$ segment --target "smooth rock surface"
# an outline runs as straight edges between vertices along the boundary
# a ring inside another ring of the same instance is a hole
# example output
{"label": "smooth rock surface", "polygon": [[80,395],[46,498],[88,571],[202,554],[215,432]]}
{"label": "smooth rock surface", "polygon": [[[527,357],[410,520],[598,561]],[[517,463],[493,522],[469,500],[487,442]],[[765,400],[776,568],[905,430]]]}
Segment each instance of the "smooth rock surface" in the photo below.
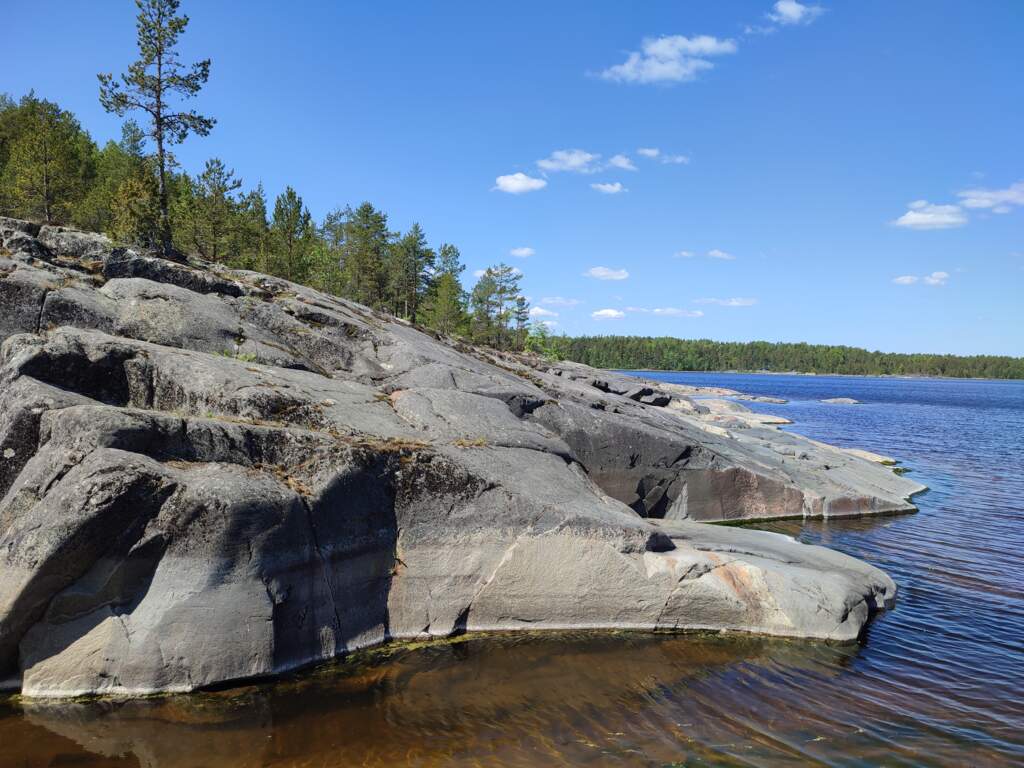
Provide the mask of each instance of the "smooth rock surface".
{"label": "smooth rock surface", "polygon": [[775,429],[737,404],[709,407],[693,397],[730,394],[649,382],[580,365],[496,352],[437,337],[362,306],[271,277],[193,260],[185,265],[115,248],[98,236],[0,219],[0,393],[0,675],[33,697],[180,691],[278,673],[388,640],[492,629],[603,627],[730,630],[838,640],[855,640],[874,611],[891,604],[897,588],[883,572],[851,557],[768,533],[703,525],[699,521],[909,511],[918,485],[869,460]]}

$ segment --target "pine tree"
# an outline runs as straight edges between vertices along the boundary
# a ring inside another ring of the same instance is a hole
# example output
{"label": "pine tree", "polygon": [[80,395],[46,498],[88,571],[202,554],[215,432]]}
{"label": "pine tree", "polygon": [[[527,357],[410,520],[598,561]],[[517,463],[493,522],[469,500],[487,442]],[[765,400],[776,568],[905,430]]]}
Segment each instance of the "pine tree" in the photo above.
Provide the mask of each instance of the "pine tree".
{"label": "pine tree", "polygon": [[179,0],[135,0],[139,11],[137,18],[137,40],[140,58],[117,80],[110,74],[100,74],[100,102],[105,109],[121,116],[136,110],[145,112],[149,118],[149,136],[156,144],[160,243],[165,257],[173,253],[168,172],[168,147],[183,141],[191,133],[206,136],[215,124],[215,120],[200,115],[194,111],[173,111],[168,99],[176,96],[186,99],[195,97],[208,79],[210,60],[206,59],[186,67],[179,60],[175,47],[189,20],[187,16],[177,16]]}
{"label": "pine tree", "polygon": [[135,245],[154,247],[159,242],[160,232],[159,228],[160,217],[157,186],[154,174],[147,172],[142,172],[127,177],[119,185],[111,201],[108,232],[115,241]]}
{"label": "pine tree", "polygon": [[[503,349],[517,347],[525,337],[525,323],[528,318],[528,304],[520,294],[519,283],[523,274],[518,270],[503,263],[485,270],[472,291],[471,300],[473,311],[472,322],[474,338],[479,342]],[[521,328],[518,321],[521,313],[524,317]]]}
{"label": "pine tree", "polygon": [[471,293],[471,306],[472,310],[471,327],[473,340],[479,343],[493,346],[497,346],[501,336],[498,321],[500,306],[498,285],[493,270],[489,267],[479,278]]}
{"label": "pine tree", "polygon": [[437,250],[436,269],[439,274],[449,273],[457,277],[465,270],[465,265],[460,263],[461,255],[459,249],[455,246],[444,242]]}
{"label": "pine tree", "polygon": [[203,173],[195,180],[195,190],[197,225],[196,248],[202,256],[213,261],[224,261],[230,244],[230,235],[235,216],[237,205],[234,195],[241,187],[242,181],[234,177],[234,171],[227,169],[222,160],[214,158],[207,161]]}
{"label": "pine tree", "polygon": [[22,100],[19,135],[12,141],[0,182],[4,189],[4,195],[13,213],[29,218],[41,219],[48,223],[68,221],[74,208],[84,197],[92,172],[91,162],[96,148],[72,115],[51,102],[37,99],[31,95]]}
{"label": "pine tree", "polygon": [[460,251],[452,244],[442,244],[438,249],[435,267],[423,304],[423,320],[426,325],[446,335],[462,333],[466,329],[469,319],[467,315],[468,298],[459,280],[459,276],[466,267],[460,263]]}
{"label": "pine tree", "polygon": [[235,225],[232,229],[229,250],[232,266],[266,272],[270,272],[270,238],[266,197],[261,182],[255,189],[240,198],[237,209]]}
{"label": "pine tree", "polygon": [[466,295],[457,277],[449,272],[443,272],[436,277],[423,306],[423,323],[445,335],[453,335],[461,333],[465,328],[468,319],[466,312]]}
{"label": "pine tree", "polygon": [[427,245],[426,238],[419,224],[413,224],[410,230],[393,245],[390,255],[389,284],[392,309],[393,313],[410,319],[414,324],[417,319],[417,310],[427,291],[434,267],[435,254]]}
{"label": "pine tree", "polygon": [[85,230],[110,233],[114,201],[122,184],[127,180],[134,177],[140,180],[143,175],[152,175],[152,170],[145,159],[141,143],[144,138],[137,124],[130,120],[122,126],[122,138],[120,142],[109,141],[102,149],[96,152],[93,160],[94,178],[84,198],[76,208],[73,218],[76,224]]}
{"label": "pine tree", "polygon": [[309,267],[309,255],[314,230],[310,214],[303,204],[302,199],[290,185],[276,200],[270,228],[273,256],[274,273],[291,281],[300,283],[306,280]]}
{"label": "pine tree", "polygon": [[529,305],[525,297],[518,295],[515,299],[513,316],[515,323],[515,337],[514,348],[521,351],[525,348],[525,344],[528,331],[529,313]]}
{"label": "pine tree", "polygon": [[355,301],[380,309],[387,309],[388,266],[392,237],[387,227],[387,216],[366,201],[356,209],[346,211],[345,236],[341,249],[341,264],[346,295]]}

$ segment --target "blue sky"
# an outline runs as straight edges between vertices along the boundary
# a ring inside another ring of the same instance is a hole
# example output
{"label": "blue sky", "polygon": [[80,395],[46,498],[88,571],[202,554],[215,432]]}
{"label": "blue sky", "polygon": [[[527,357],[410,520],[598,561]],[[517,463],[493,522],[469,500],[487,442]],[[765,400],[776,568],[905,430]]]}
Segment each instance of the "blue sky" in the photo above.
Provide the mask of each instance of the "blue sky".
{"label": "blue sky", "polygon": [[[1019,2],[751,1],[439,3],[229,2],[182,0],[192,21],[182,45],[185,57],[212,57],[211,79],[195,106],[219,119],[210,137],[190,139],[176,151],[187,171],[219,155],[250,185],[262,180],[271,197],[291,183],[318,218],[333,207],[368,200],[388,212],[394,229],[419,221],[433,243],[457,243],[471,272],[503,260],[524,270],[523,289],[557,331],[851,344],[892,351],[1024,354],[1024,6]],[[1,90],[18,96],[31,89],[75,112],[98,141],[119,136],[119,122],[98,107],[96,72],[120,72],[134,57],[134,5],[126,0],[93,3],[7,0]]]}

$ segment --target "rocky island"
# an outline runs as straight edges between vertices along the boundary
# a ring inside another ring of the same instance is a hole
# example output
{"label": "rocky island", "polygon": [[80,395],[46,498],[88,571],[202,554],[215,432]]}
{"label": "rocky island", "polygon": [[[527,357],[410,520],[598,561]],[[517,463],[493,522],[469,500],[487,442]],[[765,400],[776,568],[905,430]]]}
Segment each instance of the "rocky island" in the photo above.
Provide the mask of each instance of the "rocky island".
{"label": "rocky island", "polygon": [[520,354],[503,353],[430,334],[389,316],[284,280],[194,259],[179,263],[114,246],[100,235],[0,218],[0,680],[29,697],[185,691],[280,673],[386,641],[485,630],[604,628],[729,630],[832,640],[856,639],[874,611],[891,605],[897,587],[880,569],[825,548],[799,544],[781,535],[705,523],[798,516],[829,517],[913,511],[911,496],[924,488],[870,458],[790,434],[731,400],[701,401],[694,390]]}

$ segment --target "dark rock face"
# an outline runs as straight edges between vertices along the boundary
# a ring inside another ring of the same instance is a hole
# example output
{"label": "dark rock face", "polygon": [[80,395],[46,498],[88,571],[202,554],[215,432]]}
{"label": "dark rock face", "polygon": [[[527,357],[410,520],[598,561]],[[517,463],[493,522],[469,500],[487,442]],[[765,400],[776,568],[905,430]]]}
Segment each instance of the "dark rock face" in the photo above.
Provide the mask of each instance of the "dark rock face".
{"label": "dark rock face", "polygon": [[703,526],[693,521],[901,511],[919,486],[868,460],[770,428],[741,408],[703,407],[688,391],[598,371],[448,343],[361,306],[270,277],[195,261],[182,265],[111,246],[100,236],[0,218],[0,507],[0,680],[14,674],[26,696],[179,691],[277,673],[380,642],[470,630],[573,627],[708,628],[834,639],[855,639],[873,611],[892,602],[896,587],[883,572],[849,557],[766,533]]}

